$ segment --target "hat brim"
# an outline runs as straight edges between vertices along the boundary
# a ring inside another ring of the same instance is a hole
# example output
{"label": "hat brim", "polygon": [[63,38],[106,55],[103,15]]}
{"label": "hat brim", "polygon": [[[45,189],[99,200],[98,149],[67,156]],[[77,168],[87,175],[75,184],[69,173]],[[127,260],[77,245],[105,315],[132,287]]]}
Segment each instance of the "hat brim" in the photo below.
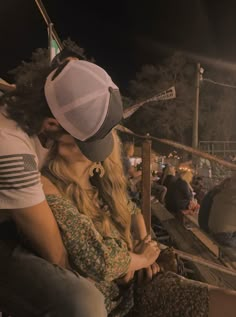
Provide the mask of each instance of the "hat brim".
{"label": "hat brim", "polygon": [[104,161],[112,152],[114,144],[114,140],[111,131],[110,133],[106,135],[103,139],[99,139],[94,141],[89,142],[76,140],[76,142],[82,153],[90,160],[94,162],[97,162]]}

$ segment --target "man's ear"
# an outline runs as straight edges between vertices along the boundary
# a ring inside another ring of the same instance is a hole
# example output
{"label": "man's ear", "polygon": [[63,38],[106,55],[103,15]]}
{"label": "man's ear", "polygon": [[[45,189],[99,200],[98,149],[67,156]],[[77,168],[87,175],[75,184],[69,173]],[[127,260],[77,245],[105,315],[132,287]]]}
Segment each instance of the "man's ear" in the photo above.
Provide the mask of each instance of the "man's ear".
{"label": "man's ear", "polygon": [[60,125],[56,119],[54,118],[47,118],[45,119],[44,119],[41,132],[50,131],[55,131],[55,132],[59,130],[60,129]]}

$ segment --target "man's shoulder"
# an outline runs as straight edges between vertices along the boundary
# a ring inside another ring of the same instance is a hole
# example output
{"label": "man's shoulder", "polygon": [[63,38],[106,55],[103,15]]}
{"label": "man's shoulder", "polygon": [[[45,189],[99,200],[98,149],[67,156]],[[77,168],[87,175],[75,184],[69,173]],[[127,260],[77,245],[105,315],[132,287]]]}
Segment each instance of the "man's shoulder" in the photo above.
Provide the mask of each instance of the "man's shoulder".
{"label": "man's shoulder", "polygon": [[1,107],[0,110],[0,129],[17,129],[17,124],[14,120],[10,119],[7,115],[7,113],[5,109]]}
{"label": "man's shoulder", "polygon": [[29,136],[18,126],[17,122],[7,117],[7,116],[6,112],[2,109],[0,107],[0,130],[1,134],[4,133],[5,135],[14,136],[14,135],[19,137],[20,136],[23,138],[29,138]]}
{"label": "man's shoulder", "polygon": [[17,153],[21,153],[23,149],[27,153],[27,149],[31,148],[32,141],[29,135],[26,133],[19,127],[18,126],[16,122],[8,118],[0,111],[0,145],[1,143],[0,151],[0,155],[5,155]]}
{"label": "man's shoulder", "polygon": [[8,209],[28,208],[42,202],[45,198],[42,188],[42,185],[40,180],[39,163],[37,148],[34,138],[32,138],[20,128],[18,127],[16,122],[7,118],[2,112],[0,115],[0,192],[0,202],[1,208]]}

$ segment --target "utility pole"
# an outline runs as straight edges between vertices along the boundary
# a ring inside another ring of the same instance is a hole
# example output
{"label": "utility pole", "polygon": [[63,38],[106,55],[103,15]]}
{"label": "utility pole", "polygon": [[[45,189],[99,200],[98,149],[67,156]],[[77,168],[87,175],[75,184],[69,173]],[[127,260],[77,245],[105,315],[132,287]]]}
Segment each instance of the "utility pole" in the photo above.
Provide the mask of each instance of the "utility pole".
{"label": "utility pole", "polygon": [[197,63],[197,67],[196,72],[197,70],[196,77],[196,100],[193,117],[193,122],[192,141],[192,147],[194,148],[198,148],[198,131],[199,113],[199,98],[200,84],[201,72],[201,68],[200,63]]}

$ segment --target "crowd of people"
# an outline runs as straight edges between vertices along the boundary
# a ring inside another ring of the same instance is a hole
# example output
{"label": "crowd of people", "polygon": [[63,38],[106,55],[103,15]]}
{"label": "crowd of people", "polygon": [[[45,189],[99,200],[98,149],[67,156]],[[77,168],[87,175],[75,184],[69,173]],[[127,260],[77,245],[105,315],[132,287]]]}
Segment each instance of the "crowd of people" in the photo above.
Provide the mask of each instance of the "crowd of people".
{"label": "crowd of people", "polygon": [[[32,80],[24,86],[16,84],[16,90],[1,96],[0,131],[0,258],[0,310],[14,317],[48,316],[52,317],[69,316],[87,317],[98,316],[147,316],[175,317],[235,316],[236,304],[236,292],[222,289],[187,279],[171,271],[163,271],[158,264],[158,259],[161,253],[157,241],[152,239],[147,233],[141,210],[133,203],[128,194],[120,147],[120,141],[115,131],[115,127],[123,117],[122,101],[119,90],[105,70],[95,64],[82,60],[67,50],[58,55],[52,64],[31,72]],[[182,191],[174,194],[183,200],[183,204],[173,205],[173,212],[190,208],[193,196],[190,176],[182,174],[176,181],[173,170],[164,174],[159,185],[169,189],[178,181]],[[132,177],[129,164],[125,171]],[[186,197],[181,193],[185,191]]]}
{"label": "crowd of people", "polygon": [[[192,170],[186,167],[177,169],[173,166],[169,164],[166,164],[161,173],[159,178],[155,180],[152,180],[152,193],[154,193],[154,187],[161,188],[155,192],[155,196],[159,202],[163,204],[167,209],[169,211],[182,221],[184,214],[188,214],[193,215],[198,218],[199,227],[220,244],[226,246],[234,248],[236,245],[236,199],[236,177],[234,174],[230,177],[225,178],[221,183],[216,185],[208,191],[204,187],[204,182],[203,177],[194,174]],[[138,195],[137,193],[138,188],[130,187],[131,197],[140,197],[140,191]],[[135,181],[135,173],[127,175],[129,184]],[[137,181],[141,183],[140,177]],[[135,170],[134,166],[131,168]]]}
{"label": "crowd of people", "polygon": [[[191,170],[186,168],[180,169],[176,172],[176,168],[172,165],[166,164],[163,169],[161,173],[157,173],[158,176],[151,176],[151,192],[155,200],[166,206],[168,210],[177,215],[184,212],[198,211],[199,208],[198,201],[195,196],[197,195],[200,199],[200,187],[199,182],[195,182],[197,193],[194,190],[192,186],[193,174]],[[142,170],[137,171],[135,167],[136,166],[132,166],[128,156],[126,154],[126,150],[127,146],[132,147],[132,156],[134,153],[134,144],[125,142],[123,145],[123,149],[124,153],[123,159],[124,171],[128,171],[125,174],[128,180],[129,188],[131,197],[138,197],[141,199],[140,189],[141,191]],[[134,188],[133,184],[137,184]],[[132,173],[128,172],[132,170]],[[129,169],[126,167],[129,166]]]}

